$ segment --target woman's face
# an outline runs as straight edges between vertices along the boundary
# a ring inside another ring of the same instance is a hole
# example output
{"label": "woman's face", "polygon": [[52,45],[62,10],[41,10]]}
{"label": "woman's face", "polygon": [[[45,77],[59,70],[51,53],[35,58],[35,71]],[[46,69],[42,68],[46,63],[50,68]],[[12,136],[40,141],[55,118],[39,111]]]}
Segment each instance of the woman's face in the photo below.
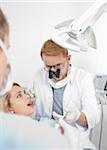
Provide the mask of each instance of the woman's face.
{"label": "woman's face", "polygon": [[14,85],[10,91],[11,92],[9,92],[11,96],[10,99],[10,103],[11,107],[9,108],[10,110],[8,111],[13,111],[14,113],[26,115],[32,115],[32,114],[34,111],[34,105],[33,98],[30,97],[30,95],[26,94],[23,89],[23,88],[20,87],[16,85]]}

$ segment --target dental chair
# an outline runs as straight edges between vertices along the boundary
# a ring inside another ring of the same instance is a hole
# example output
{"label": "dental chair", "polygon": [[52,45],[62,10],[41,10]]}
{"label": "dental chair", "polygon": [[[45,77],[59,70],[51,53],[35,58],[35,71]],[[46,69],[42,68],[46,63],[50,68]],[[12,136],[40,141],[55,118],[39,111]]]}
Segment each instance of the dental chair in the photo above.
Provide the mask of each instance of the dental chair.
{"label": "dental chair", "polygon": [[107,139],[107,128],[106,130],[107,121],[106,117],[107,111],[107,97],[97,96],[97,101],[98,99],[99,106],[101,110],[101,118],[99,123],[92,129],[90,138],[91,138],[92,141],[96,146],[98,150],[107,150],[107,144],[106,139],[107,141],[106,137]]}

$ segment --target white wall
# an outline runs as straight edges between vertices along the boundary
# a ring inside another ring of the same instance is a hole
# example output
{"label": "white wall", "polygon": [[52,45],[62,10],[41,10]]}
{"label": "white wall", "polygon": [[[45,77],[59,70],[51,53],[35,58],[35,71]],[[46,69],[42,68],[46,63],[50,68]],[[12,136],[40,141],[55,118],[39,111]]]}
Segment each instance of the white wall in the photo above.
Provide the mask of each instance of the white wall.
{"label": "white wall", "polygon": [[[88,2],[31,2],[10,2],[12,3],[6,2],[2,2],[0,3],[1,7],[4,11],[8,19],[8,21],[10,25],[10,41],[11,49],[10,54],[12,62],[13,76],[14,80],[20,83],[25,86],[27,86],[31,80],[37,68],[42,65],[42,62],[39,55],[40,49],[44,41],[50,38],[54,25],[63,21],[66,20],[73,18],[77,18],[89,8],[93,3],[92,1]],[[96,73],[106,73],[107,75],[107,65],[106,67],[107,62],[106,58],[107,54],[107,49],[106,51],[107,45],[106,46],[107,30],[106,28],[107,24],[107,14],[104,14],[99,20],[94,27],[96,36],[97,38],[98,46],[98,50],[89,51],[86,53],[82,52],[80,53],[76,53],[72,52],[72,62],[77,65],[82,67],[91,72],[93,77],[94,77]]]}

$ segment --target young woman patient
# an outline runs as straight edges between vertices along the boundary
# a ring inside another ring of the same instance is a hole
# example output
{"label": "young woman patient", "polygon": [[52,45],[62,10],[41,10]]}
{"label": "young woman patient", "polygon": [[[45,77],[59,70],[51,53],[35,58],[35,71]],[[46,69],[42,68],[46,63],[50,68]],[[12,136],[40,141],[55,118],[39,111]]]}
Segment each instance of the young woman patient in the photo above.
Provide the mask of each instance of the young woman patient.
{"label": "young woman patient", "polygon": [[[13,113],[21,115],[29,116],[34,119],[37,120],[36,115],[36,108],[35,99],[36,99],[31,92],[26,92],[26,90],[21,86],[17,83],[13,83],[13,85],[10,91],[7,92],[2,98],[2,100],[0,100],[0,110],[1,110],[8,113]],[[55,120],[46,118],[45,119],[44,117],[39,120],[42,122],[44,122],[48,124],[52,127],[54,127],[58,126],[58,125]],[[61,132],[63,132],[62,129]],[[60,127],[59,130],[60,132]]]}
{"label": "young woman patient", "polygon": [[[36,109],[35,99],[31,93],[25,91],[19,84],[15,83],[13,83],[13,85],[10,91],[5,94],[0,101],[0,110],[9,113],[13,113],[21,115],[25,115],[31,117],[35,119],[34,117],[36,113],[35,109]],[[79,138],[79,134],[77,130],[77,129],[74,128],[70,126],[61,119],[59,123],[57,125],[59,124],[59,126],[57,126],[57,129],[65,136],[72,147],[78,147],[78,150],[84,150],[81,147],[81,145],[78,145]],[[41,122],[42,121],[48,124],[49,126],[54,127],[55,127],[56,123],[56,121],[51,119],[43,118],[39,121]],[[74,132],[74,129],[76,131]],[[76,133],[77,134],[73,134],[75,133]]]}
{"label": "young woman patient", "polygon": [[[35,112],[35,100],[32,94],[28,92],[25,91],[24,88],[22,88],[19,84],[15,83],[13,83],[13,85],[10,91],[9,91],[4,95],[0,101],[0,111],[3,111],[7,113],[12,113],[13,115],[15,114],[27,116],[32,117]],[[68,137],[65,139],[65,138],[64,136],[64,141],[66,142],[65,140],[67,139],[68,143],[67,141],[68,147],[69,145],[71,146],[70,142],[68,141]],[[45,124],[41,122],[40,122],[39,126],[44,125],[48,124],[45,121]],[[39,132],[36,129],[36,127],[33,129],[35,129],[34,132]],[[50,128],[47,129],[49,130],[51,129],[55,132],[57,131],[54,131],[54,129]],[[35,122],[35,127],[36,126],[37,125],[36,123],[38,122]],[[61,135],[58,134],[60,138]],[[43,141],[47,143],[47,141]],[[41,133],[44,132],[43,130]],[[49,123],[48,125],[50,126]],[[29,132],[29,127],[28,130]],[[31,132],[32,134],[32,129]],[[65,130],[66,132],[66,129]]]}
{"label": "young woman patient", "polygon": [[33,96],[30,96],[32,95],[26,92],[25,91],[19,84],[15,83],[13,83],[13,85],[10,91],[6,93],[0,102],[1,102],[1,106],[0,110],[1,109],[5,112],[7,112],[19,114],[23,115],[32,116],[33,112],[34,114],[35,109],[34,100]]}
{"label": "young woman patient", "polygon": [[[17,83],[13,83],[11,90],[9,91],[5,94],[0,102],[0,110],[1,110],[8,113],[15,113],[21,115],[29,116],[36,120],[36,109],[35,98],[31,92],[25,92],[27,91],[23,88]],[[48,123],[51,127],[54,127],[58,125],[55,120],[46,118],[41,118],[41,120],[40,121]],[[59,128],[57,127],[60,132],[63,133],[63,130],[60,126]]]}

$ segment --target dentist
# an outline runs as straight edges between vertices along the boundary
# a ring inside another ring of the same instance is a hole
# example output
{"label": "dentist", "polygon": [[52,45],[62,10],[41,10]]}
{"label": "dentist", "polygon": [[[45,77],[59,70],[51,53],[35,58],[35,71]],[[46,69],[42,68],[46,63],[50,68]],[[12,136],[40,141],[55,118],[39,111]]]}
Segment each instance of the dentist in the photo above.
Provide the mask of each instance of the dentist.
{"label": "dentist", "polygon": [[[42,117],[47,117],[53,119],[60,120],[58,119],[62,118],[69,124],[73,127],[78,129],[83,137],[89,136],[90,130],[91,129],[99,122],[100,118],[100,111],[97,104],[93,83],[91,76],[89,73],[72,65],[71,62],[71,57],[68,53],[68,50],[58,45],[53,41],[50,39],[45,42],[42,47],[40,52],[41,56],[42,59],[44,63],[44,67],[39,70],[35,75],[35,77],[33,81],[32,88],[35,93],[37,100],[37,116],[38,120]],[[84,139],[83,145],[84,149],[88,148],[93,149],[91,145],[87,142],[87,138],[83,138]],[[82,137],[80,140],[81,141]]]}

